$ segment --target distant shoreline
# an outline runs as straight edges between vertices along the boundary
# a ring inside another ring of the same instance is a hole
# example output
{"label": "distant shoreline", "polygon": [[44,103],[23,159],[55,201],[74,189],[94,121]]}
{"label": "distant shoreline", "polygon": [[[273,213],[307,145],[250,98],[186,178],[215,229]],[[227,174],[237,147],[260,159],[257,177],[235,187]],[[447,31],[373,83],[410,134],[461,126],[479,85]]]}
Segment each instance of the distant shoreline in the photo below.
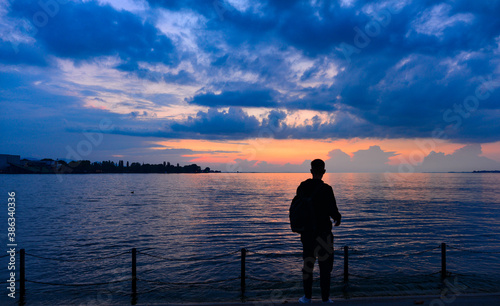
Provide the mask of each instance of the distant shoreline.
{"label": "distant shoreline", "polygon": [[176,165],[165,162],[158,164],[141,163],[135,162],[130,163],[126,161],[121,160],[117,163],[112,161],[92,162],[88,160],[82,160],[66,162],[67,161],[48,159],[36,160],[20,159],[20,155],[14,155],[0,154],[0,174],[90,174],[113,173],[219,173],[219,170],[213,170],[208,167],[202,169],[200,165],[194,164],[180,166],[178,162]]}

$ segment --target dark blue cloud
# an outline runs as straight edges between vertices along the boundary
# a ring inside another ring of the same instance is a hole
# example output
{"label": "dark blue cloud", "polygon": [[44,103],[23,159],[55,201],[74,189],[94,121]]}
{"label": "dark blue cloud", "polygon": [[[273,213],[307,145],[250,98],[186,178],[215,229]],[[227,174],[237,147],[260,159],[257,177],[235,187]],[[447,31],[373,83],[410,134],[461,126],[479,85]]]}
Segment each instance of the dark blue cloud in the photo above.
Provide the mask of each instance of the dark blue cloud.
{"label": "dark blue cloud", "polygon": [[[126,11],[117,11],[109,5],[100,5],[94,1],[82,3],[70,2],[60,6],[57,12],[39,22],[35,22],[35,26],[39,25],[34,38],[48,50],[52,55],[80,60],[90,60],[98,56],[116,55],[126,62],[134,63],[138,61],[145,61],[155,63],[163,63],[169,65],[176,64],[178,60],[172,41],[164,35],[152,24],[147,21],[145,22],[138,16]],[[11,6],[11,16],[31,20],[40,12],[43,12],[37,1],[14,1]]]}
{"label": "dark blue cloud", "polygon": [[[455,59],[448,59],[452,63],[448,66],[443,59],[425,56],[415,56],[409,58],[409,62],[399,69],[395,69],[397,62],[382,69],[378,63],[373,65],[365,63],[363,69],[370,71],[383,71],[383,74],[373,73],[368,74],[343,72],[340,77],[353,84],[346,84],[341,93],[342,98],[345,104],[350,106],[352,113],[376,126],[384,128],[389,137],[395,137],[394,131],[405,131],[402,136],[411,137],[430,137],[433,130],[437,128],[443,128],[450,123],[443,116],[445,111],[455,109],[455,105],[462,105],[470,96],[475,97],[477,89],[482,86],[481,78],[486,80],[488,75],[498,80],[498,75],[494,72],[495,67],[486,63],[490,60],[483,58],[463,59],[454,64]],[[488,93],[489,98],[480,101],[477,108],[486,109],[498,109],[497,100],[499,96],[498,90],[493,85]],[[461,133],[471,133],[462,126],[449,137],[459,141]],[[471,74],[479,61],[486,70],[484,74]],[[358,70],[362,68],[352,68],[350,72]],[[357,79],[352,81],[353,74]],[[479,140],[482,134],[477,134]]]}
{"label": "dark blue cloud", "polygon": [[175,122],[170,125],[171,131],[179,133],[183,133],[187,135],[192,135],[196,138],[215,138],[244,139],[253,134],[259,129],[259,122],[257,118],[249,115],[239,108],[230,107],[228,111],[219,111],[216,109],[210,109],[206,112],[198,112],[195,117],[189,117],[185,122]]}
{"label": "dark blue cloud", "polygon": [[163,8],[174,11],[190,10],[206,15],[212,15],[215,13],[215,9],[217,5],[222,6],[226,5],[223,3],[217,3],[220,1],[208,1],[186,0],[147,0],[148,3],[154,8],[162,7]]}
{"label": "dark blue cloud", "polygon": [[281,104],[284,107],[291,110],[304,110],[327,111],[332,111],[336,110],[335,104],[339,102],[335,93],[326,86],[320,86],[317,88],[307,88],[300,91],[303,95],[303,97],[298,99],[291,98]]}
{"label": "dark blue cloud", "polygon": [[197,95],[187,102],[191,104],[212,107],[224,107],[228,106],[249,107],[264,107],[268,108],[277,106],[277,101],[272,97],[276,95],[275,91],[263,89],[261,90],[230,91],[224,92],[220,94],[209,93]]}
{"label": "dark blue cloud", "polygon": [[[279,34],[290,44],[297,47],[312,56],[319,54],[331,53],[332,47],[346,41],[350,41],[353,35],[352,32],[353,28],[364,21],[356,14],[354,8],[341,8],[338,1],[329,3],[325,1],[323,7],[315,8],[311,7],[306,1],[287,8],[278,29]],[[278,7],[279,11],[275,12],[278,16],[282,14],[282,7]]]}
{"label": "dark blue cloud", "polygon": [[228,111],[222,111],[212,108],[205,112],[199,111],[196,116],[181,120],[167,120],[162,130],[154,129],[135,128],[129,129],[116,129],[111,133],[136,136],[162,137],[176,139],[181,138],[219,140],[239,140],[260,137],[282,139],[311,139],[367,137],[378,137],[382,131],[349,115],[340,116],[332,122],[324,123],[317,117],[300,125],[288,125],[285,121],[288,115],[283,111],[271,110],[266,117],[260,120],[237,107],[230,107]]}
{"label": "dark blue cloud", "polygon": [[38,46],[34,46],[26,44],[26,43],[8,42],[0,40],[0,63],[11,65],[24,65],[43,66],[47,66],[47,62],[44,56],[43,51]]}

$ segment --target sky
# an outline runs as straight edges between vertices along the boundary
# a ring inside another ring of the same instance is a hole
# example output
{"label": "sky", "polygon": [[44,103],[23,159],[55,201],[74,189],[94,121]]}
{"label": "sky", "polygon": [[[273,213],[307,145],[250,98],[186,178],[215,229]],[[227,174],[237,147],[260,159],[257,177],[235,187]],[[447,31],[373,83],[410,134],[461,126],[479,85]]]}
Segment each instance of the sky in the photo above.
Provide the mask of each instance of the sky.
{"label": "sky", "polygon": [[22,157],[101,161],[105,160],[156,163],[196,164],[224,171],[289,172],[308,172],[311,159],[324,158],[329,172],[411,172],[500,170],[500,1],[490,0],[417,1],[405,0],[374,1],[354,0],[324,1],[148,0],[129,0],[73,1],[69,0],[13,1],[0,0],[0,123],[2,154],[16,154]]}

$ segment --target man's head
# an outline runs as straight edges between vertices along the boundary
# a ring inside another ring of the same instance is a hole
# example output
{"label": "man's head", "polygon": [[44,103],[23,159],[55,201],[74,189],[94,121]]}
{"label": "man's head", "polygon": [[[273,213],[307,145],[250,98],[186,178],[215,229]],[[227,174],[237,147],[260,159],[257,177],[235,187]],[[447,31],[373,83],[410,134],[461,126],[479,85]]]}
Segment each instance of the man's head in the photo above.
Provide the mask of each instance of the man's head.
{"label": "man's head", "polygon": [[311,172],[313,176],[313,178],[317,178],[321,179],[325,172],[326,172],[325,167],[325,163],[323,160],[319,159],[316,159],[311,162]]}

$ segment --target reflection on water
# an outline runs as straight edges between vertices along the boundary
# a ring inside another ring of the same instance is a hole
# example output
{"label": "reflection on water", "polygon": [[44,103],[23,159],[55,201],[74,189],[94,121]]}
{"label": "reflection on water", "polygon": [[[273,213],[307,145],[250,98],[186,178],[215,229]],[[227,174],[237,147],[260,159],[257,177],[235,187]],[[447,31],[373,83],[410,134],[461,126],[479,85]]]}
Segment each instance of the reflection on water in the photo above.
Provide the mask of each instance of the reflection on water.
{"label": "reflection on water", "polygon": [[[300,242],[298,236],[290,231],[288,220],[288,207],[299,183],[308,178],[306,174],[103,174],[99,175],[65,175],[62,181],[51,175],[1,175],[0,180],[3,194],[16,190],[17,241],[28,253],[48,258],[85,260],[127,252],[134,247],[140,251],[138,255],[139,300],[144,303],[195,301],[233,301],[239,299],[239,280],[222,282],[239,276],[240,271],[238,250],[244,247],[250,249],[247,262],[247,297],[251,300],[287,299],[293,300],[301,295],[300,274]],[[500,266],[498,255],[459,251],[464,248],[486,252],[500,252],[499,195],[496,189],[499,185],[500,176],[495,174],[409,174],[393,185],[387,184],[383,174],[327,174],[324,179],[335,191],[339,209],[343,215],[342,226],[335,228],[336,258],[332,291],[335,296],[342,296],[342,245],[350,246],[351,295],[426,294],[439,292],[440,253],[438,249],[414,256],[405,255],[436,248],[442,241],[457,247],[448,251],[448,269],[460,275],[459,280],[467,292],[499,292]],[[59,262],[27,256],[27,279],[60,284],[123,281],[108,285],[72,288],[31,283],[26,284],[28,302],[46,300],[73,303],[128,303],[130,290],[130,252],[120,256],[98,261]],[[0,276],[7,277],[7,269],[1,269]],[[2,222],[1,229],[6,234],[6,222]],[[2,235],[2,244],[6,246],[6,236]],[[263,282],[255,279],[266,279],[274,282]],[[194,283],[190,285],[180,285],[176,283]],[[6,266],[5,257],[0,264]]]}

